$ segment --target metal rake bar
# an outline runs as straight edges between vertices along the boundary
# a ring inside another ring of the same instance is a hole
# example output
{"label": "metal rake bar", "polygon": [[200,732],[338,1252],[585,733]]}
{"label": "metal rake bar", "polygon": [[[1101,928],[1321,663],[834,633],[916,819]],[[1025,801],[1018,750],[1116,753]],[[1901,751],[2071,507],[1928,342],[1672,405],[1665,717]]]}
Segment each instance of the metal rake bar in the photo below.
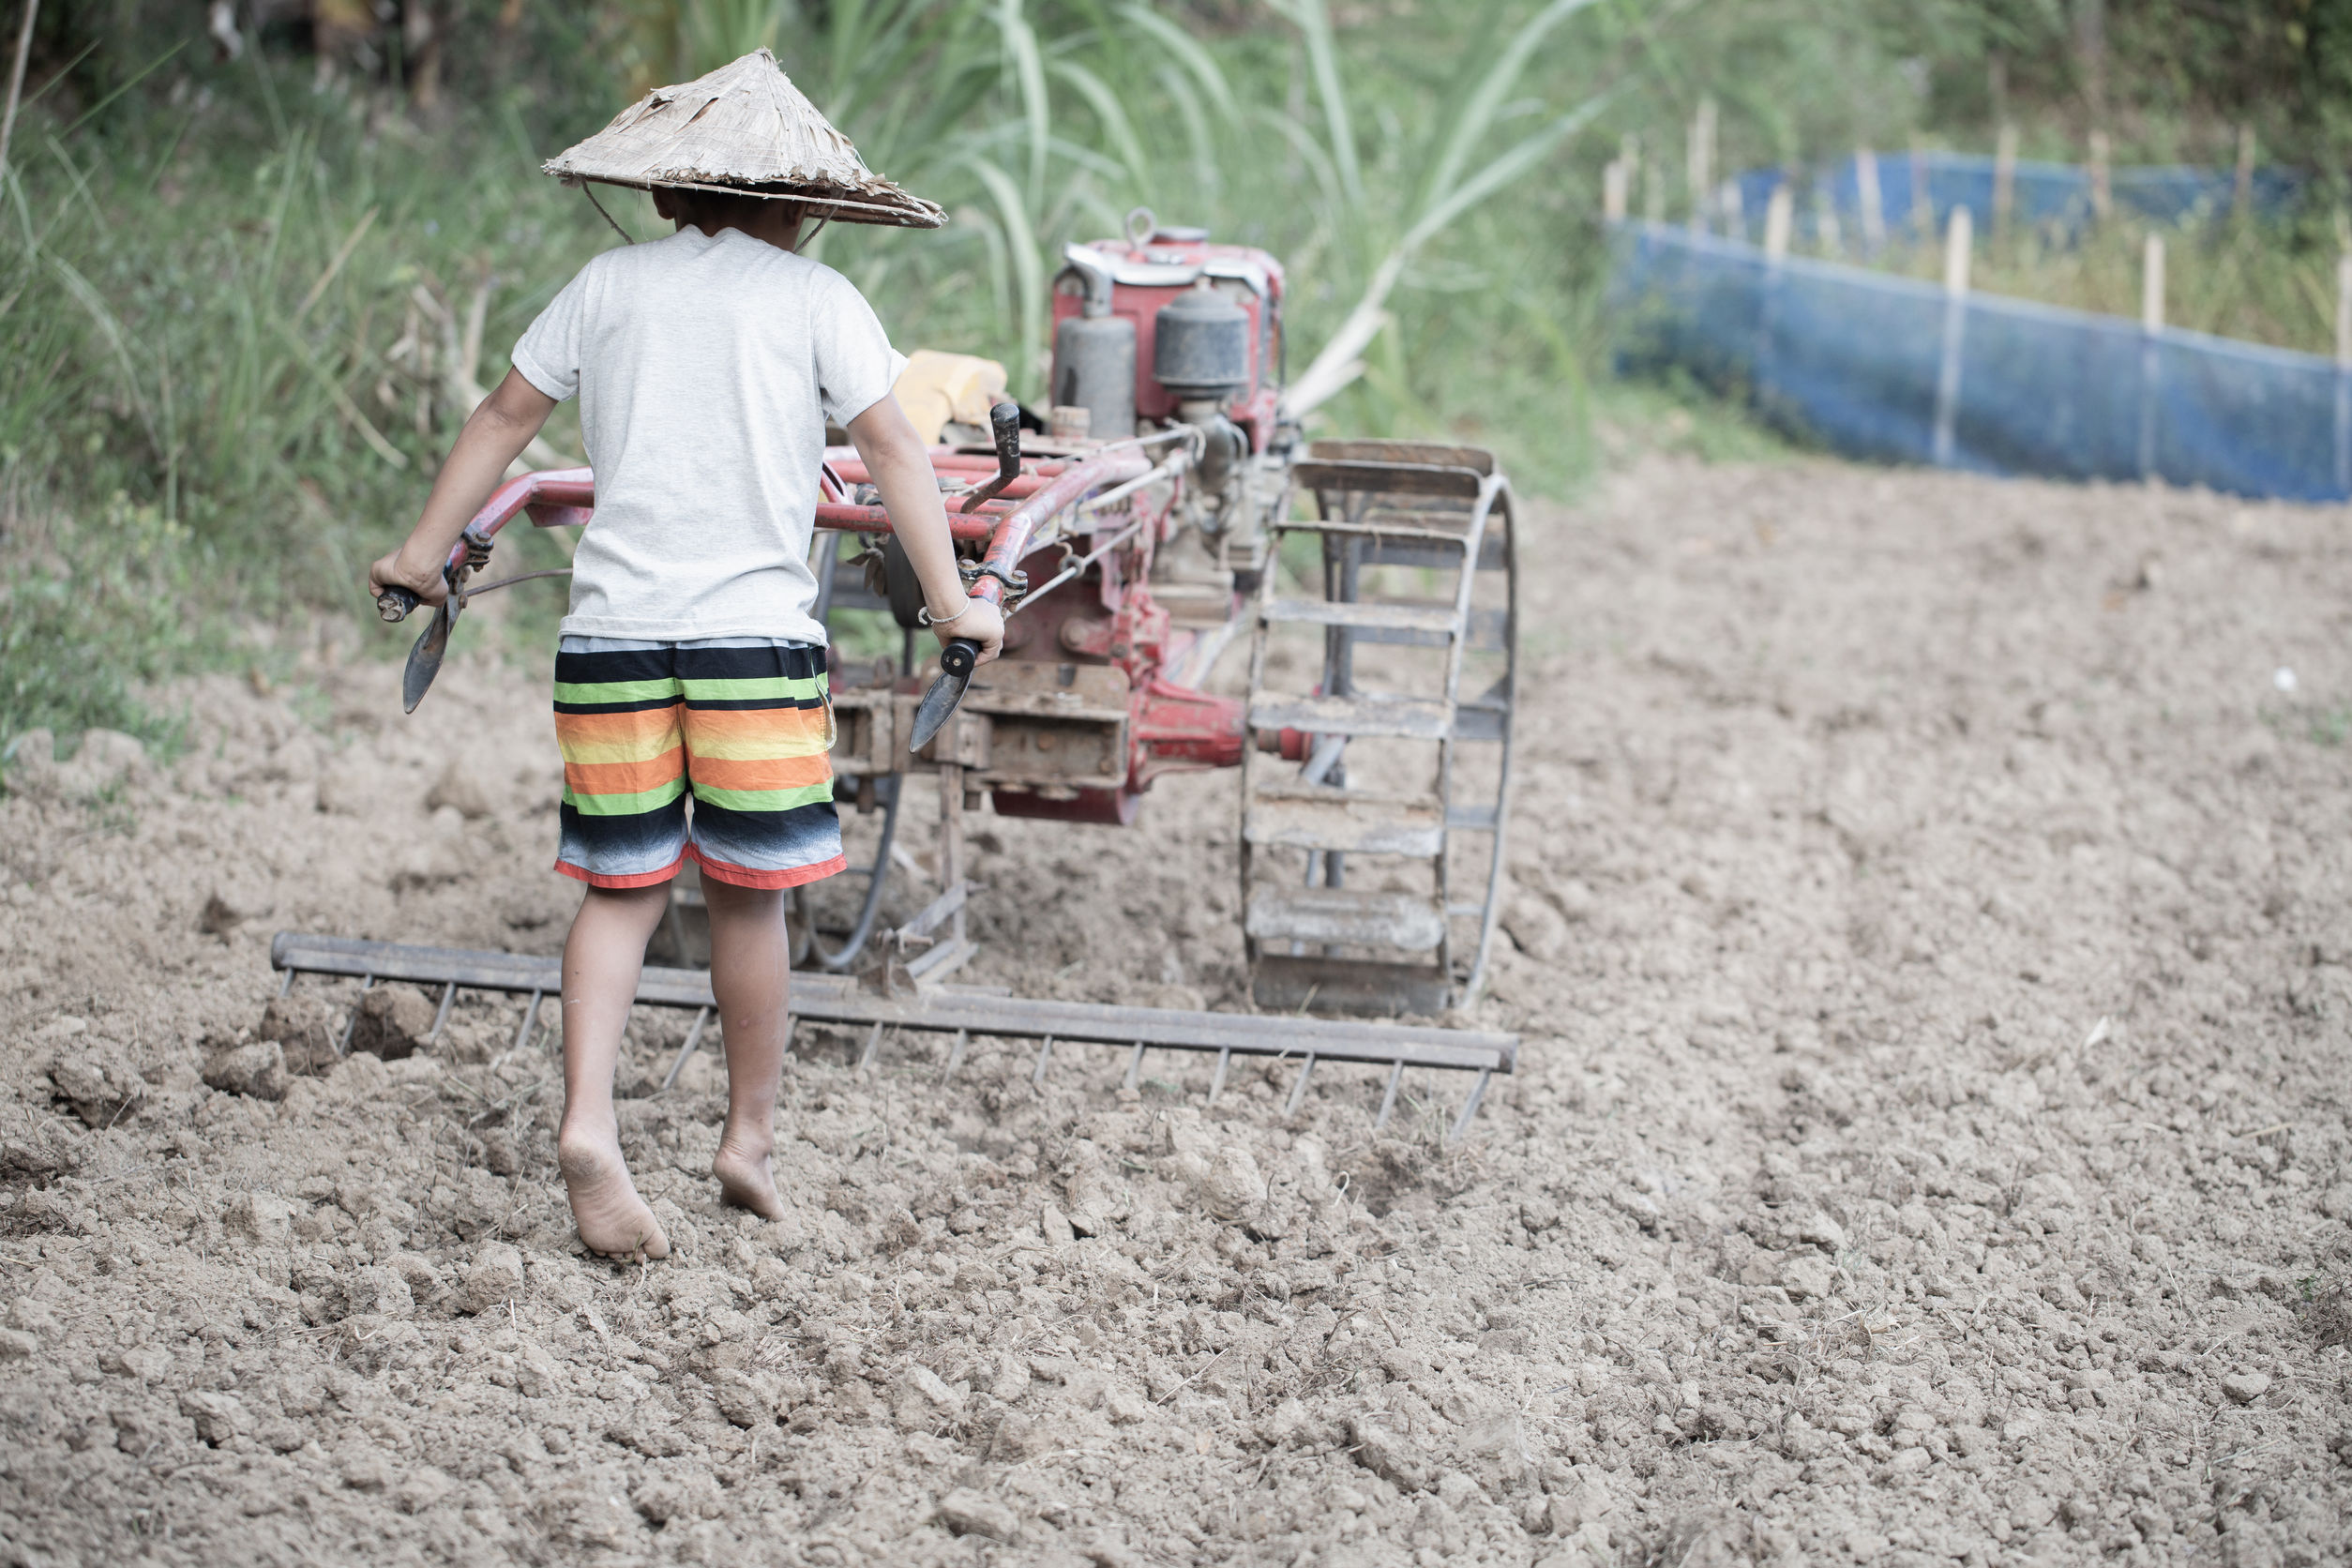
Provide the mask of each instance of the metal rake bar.
{"label": "metal rake bar", "polygon": [[[1125,1082],[1138,1084],[1145,1052],[1156,1048],[1214,1053],[1219,1058],[1216,1092],[1234,1055],[1297,1060],[1302,1067],[1289,1102],[1294,1111],[1303,1098],[1307,1076],[1318,1063],[1349,1062],[1390,1068],[1380,1121],[1394,1108],[1395,1083],[1407,1066],[1472,1072],[1478,1077],[1452,1135],[1466,1131],[1492,1074],[1514,1072],[1519,1042],[1517,1034],[1280,1015],[1258,1016],[1024,999],[944,985],[908,998],[878,995],[846,975],[794,972],[789,1010],[793,1018],[868,1028],[860,1066],[873,1065],[883,1029],[935,1031],[957,1036],[951,1075],[971,1034],[1039,1040],[1035,1079],[1042,1081],[1056,1044],[1103,1044],[1130,1050]],[[561,991],[560,959],[485,950],[450,949],[281,931],[272,942],[271,962],[290,979],[297,972],[361,978],[367,985],[395,981],[544,997]],[[646,966],[635,996],[638,1003],[697,1009],[699,1026],[716,1004],[707,971]]]}

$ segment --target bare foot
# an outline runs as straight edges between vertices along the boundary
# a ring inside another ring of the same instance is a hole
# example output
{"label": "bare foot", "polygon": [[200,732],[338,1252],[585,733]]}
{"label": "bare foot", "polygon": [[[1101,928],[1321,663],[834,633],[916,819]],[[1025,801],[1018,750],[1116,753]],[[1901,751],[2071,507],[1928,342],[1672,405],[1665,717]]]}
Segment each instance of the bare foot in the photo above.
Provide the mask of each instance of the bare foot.
{"label": "bare foot", "polygon": [[768,1150],[761,1149],[754,1154],[751,1146],[724,1138],[714,1160],[713,1173],[720,1184],[724,1199],[770,1220],[780,1218],[785,1211],[776,1189]]}
{"label": "bare foot", "polygon": [[616,1141],[601,1140],[580,1134],[566,1134],[558,1138],[558,1163],[582,1242],[594,1253],[621,1259],[667,1258],[671,1249],[661,1227],[632,1184]]}

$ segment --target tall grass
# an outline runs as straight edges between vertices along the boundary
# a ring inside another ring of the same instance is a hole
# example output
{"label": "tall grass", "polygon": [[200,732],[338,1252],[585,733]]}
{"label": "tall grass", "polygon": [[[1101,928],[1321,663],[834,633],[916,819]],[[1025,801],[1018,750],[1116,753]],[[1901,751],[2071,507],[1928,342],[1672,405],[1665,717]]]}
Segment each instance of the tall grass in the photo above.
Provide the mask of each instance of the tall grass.
{"label": "tall grass", "polygon": [[[2309,215],[2299,221],[2235,221],[2223,215],[2153,226],[2166,243],[2164,317],[2168,325],[2318,354],[2332,354],[2335,341],[2336,264],[2348,246],[2332,229]],[[1977,249],[1969,280],[1975,290],[2134,319],[2140,315],[2147,222],[2117,219],[2064,243],[2027,231],[1994,236]],[[1940,281],[1943,264],[1939,248],[1913,243],[1887,252],[1879,264],[1910,276]]]}
{"label": "tall grass", "polygon": [[[1291,374],[1329,430],[1487,440],[1537,489],[1561,489],[1591,465],[1591,372],[1606,342],[1595,218],[1599,166],[1628,134],[1657,149],[1735,59],[1743,82],[1833,70],[1853,91],[1774,96],[1746,134],[1882,141],[1906,110],[1892,60],[1909,35],[1854,24],[1872,0],[1787,11],[1785,0],[1716,0],[1700,30],[1678,0],[1468,0],[1337,28],[1322,0],[1271,0],[1254,25],[1216,34],[1140,0],[623,0],[583,8],[545,3],[531,11],[610,69],[600,90],[535,91],[527,79],[451,94],[437,117],[416,116],[396,93],[255,48],[226,63],[165,38],[73,107],[33,103],[0,186],[0,740],[31,723],[123,722],[133,676],[251,654],[284,621],[320,614],[351,637],[364,563],[405,530],[449,436],[532,315],[589,255],[618,241],[581,197],[540,177],[536,165],[654,82],[679,80],[764,44],[876,168],[952,211],[938,233],[828,227],[814,247],[873,298],[897,340],[999,356],[1025,395],[1043,387],[1049,280],[1064,241],[1112,234],[1134,204],[1271,250],[1289,264]],[[173,610],[170,636],[108,609],[100,582]],[[605,204],[640,238],[657,230],[649,202],[621,193]],[[535,461],[578,453],[577,426],[559,416]]]}

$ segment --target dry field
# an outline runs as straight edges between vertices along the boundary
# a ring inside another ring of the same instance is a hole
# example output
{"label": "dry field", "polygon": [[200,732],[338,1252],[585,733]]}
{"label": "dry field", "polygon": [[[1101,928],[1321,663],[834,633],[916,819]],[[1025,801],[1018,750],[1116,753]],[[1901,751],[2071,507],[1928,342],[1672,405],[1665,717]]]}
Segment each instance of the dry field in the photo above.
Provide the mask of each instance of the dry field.
{"label": "dry field", "polygon": [[[1537,509],[1511,939],[1477,1022],[1524,1031],[1525,1056],[1458,1147],[1440,1143],[1462,1081],[1413,1081],[1407,1115],[1374,1138],[1377,1077],[1327,1068],[1286,1121],[1287,1072],[1205,1105],[1206,1065],[1159,1062],[1138,1095],[1111,1053],[1066,1055],[1040,1094],[1022,1051],[978,1049],[945,1085],[937,1043],[894,1041],[862,1078],[849,1040],[807,1031],[787,1079],[779,1166],[793,1216],[764,1226],[714,1206],[716,1078],[702,1064],[654,1094],[685,1019],[641,1013],[624,1087],[627,1150],[680,1254],[645,1268],[581,1257],[552,1170],[553,1058],[509,1004],[466,1003],[435,1050],[407,1056],[418,1001],[378,1003],[348,1061],[332,1055],[352,988],[309,980],[273,1012],[267,941],[278,928],[551,952],[574,896],[550,870],[557,771],[537,674],[462,658],[404,722],[391,666],[316,659],[308,690],[270,697],[226,678],[188,686],[195,742],[161,769],[102,739],[62,766],[21,746],[0,821],[0,1558],[8,1562],[1545,1563],[2334,1562],[2352,1550],[2346,1032],[2352,1013],[2351,550],[2341,514],[2154,490],[2062,488],[1808,463],[1743,469],[1651,458],[1620,472],[1584,509]],[[1166,783],[1133,831],[979,821],[981,977],[1038,994],[1235,1004],[1231,778]]]}

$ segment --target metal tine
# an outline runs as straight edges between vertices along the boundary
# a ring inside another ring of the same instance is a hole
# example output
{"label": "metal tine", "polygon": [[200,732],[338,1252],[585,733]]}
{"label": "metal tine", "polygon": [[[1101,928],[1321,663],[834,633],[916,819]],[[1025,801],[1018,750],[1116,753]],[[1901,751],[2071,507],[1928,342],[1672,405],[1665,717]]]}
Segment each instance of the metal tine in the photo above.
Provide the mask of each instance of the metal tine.
{"label": "metal tine", "polygon": [[537,1020],[537,1013],[544,992],[538,989],[533,989],[511,1048],[518,1051],[526,1044]]}
{"label": "metal tine", "polygon": [[290,966],[284,972],[278,995],[282,998],[290,993],[297,971]]}
{"label": "metal tine", "polygon": [[1491,1076],[1492,1069],[1481,1069],[1471,1091],[1447,1139],[1449,1143],[1460,1140],[1476,1113]]}
{"label": "metal tine", "polygon": [[[798,1021],[798,1017],[788,1011],[786,1015],[783,1052],[784,1057],[789,1058],[792,1056]],[[706,1017],[709,1009],[704,1007],[702,1013]]]}
{"label": "metal tine", "polygon": [[711,1011],[707,1005],[699,1009],[685,1042],[662,1083],[661,1089],[665,1092],[674,1085],[686,1063],[696,1049]]}
{"label": "metal tine", "polygon": [[1052,1034],[1044,1035],[1033,1076],[1033,1089],[1041,1089],[1047,1073],[1054,1042]]}
{"label": "metal tine", "polygon": [[1146,1048],[1145,1043],[1138,1041],[1134,1046],[1123,1081],[1123,1087],[1128,1090],[1136,1090],[1139,1087],[1140,1070]]}
{"label": "metal tine", "polygon": [[1286,1118],[1297,1114],[1304,1095],[1317,1060],[1314,1052],[1309,1052],[1305,1057],[1285,1109]]}
{"label": "metal tine", "polygon": [[1208,1095],[1207,1104],[1214,1105],[1225,1084],[1231,1054],[1230,1048],[1220,1048],[1216,1065]]}
{"label": "metal tine", "polygon": [[1405,1062],[1400,1058],[1395,1063],[1389,1076],[1374,1127],[1377,1132],[1384,1126],[1391,1116],[1405,1068]]}
{"label": "metal tine", "polygon": [[856,1072],[866,1074],[872,1071],[878,1060],[880,1047],[885,1025],[878,1020],[872,1027],[856,1065]]}
{"label": "metal tine", "polygon": [[967,1048],[969,1036],[967,1031],[958,1029],[956,1033],[949,1057],[941,1076],[942,1083],[952,1078],[961,1063]]}
{"label": "metal tine", "polygon": [[[338,1046],[338,1056],[348,1055],[361,1006],[355,1001]],[[373,973],[363,974],[360,990],[362,999],[372,987]]]}
{"label": "metal tine", "polygon": [[435,1019],[427,1042],[429,1046],[437,1043],[443,1033],[452,1005],[457,986],[455,980],[445,983],[443,995],[436,1012]]}

